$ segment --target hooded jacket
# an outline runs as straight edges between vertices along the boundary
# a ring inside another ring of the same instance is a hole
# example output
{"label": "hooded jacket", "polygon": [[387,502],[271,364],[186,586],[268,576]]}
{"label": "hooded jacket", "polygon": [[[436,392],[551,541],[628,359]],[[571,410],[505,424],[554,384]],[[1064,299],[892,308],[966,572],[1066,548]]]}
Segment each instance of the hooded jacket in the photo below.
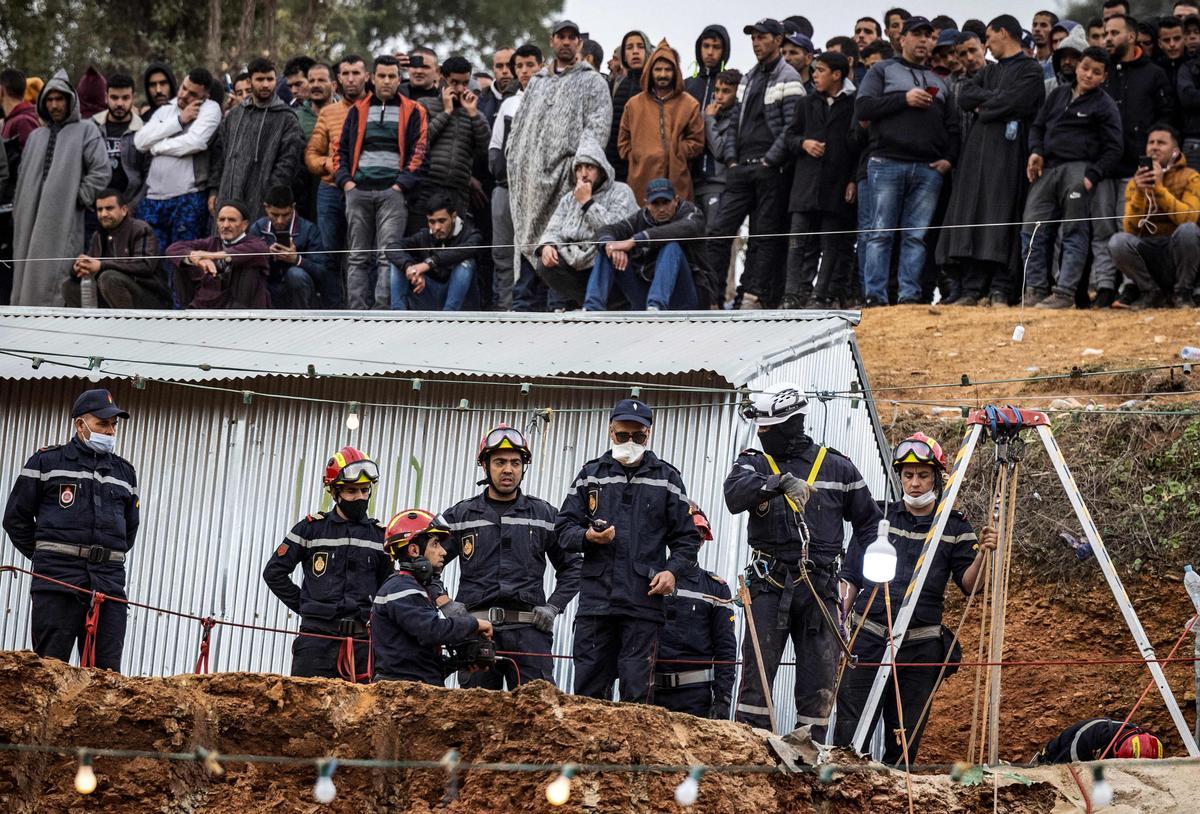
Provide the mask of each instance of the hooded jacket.
{"label": "hooded jacket", "polygon": [[293,111],[275,95],[264,108],[257,106],[252,96],[233,109],[223,120],[211,145],[211,162],[208,184],[210,197],[215,194],[219,200],[238,200],[247,205],[254,221],[263,214],[263,201],[267,190],[276,185],[293,186],[298,178],[302,164],[305,141],[302,129]]}
{"label": "hooded jacket", "polygon": [[13,247],[14,271],[11,304],[27,306],[61,306],[63,302],[61,287],[72,266],[72,260],[37,260],[75,255],[84,245],[84,210],[93,206],[97,194],[107,186],[111,178],[111,169],[103,137],[93,123],[81,121],[77,95],[65,72],[60,70],[47,82],[37,100],[38,115],[50,122],[45,100],[48,94],[56,91],[67,95],[69,109],[63,122],[38,128],[29,137],[22,155],[21,168],[15,190],[13,213]]}
{"label": "hooded jacket", "polygon": [[1074,73],[1063,77],[1061,70],[1062,58],[1071,51],[1080,56],[1088,46],[1086,31],[1083,26],[1077,26],[1068,33],[1055,49],[1051,57],[1053,76],[1045,80],[1047,97],[1054,88],[1064,84],[1074,85],[1075,81]]}
{"label": "hooded jacket", "polygon": [[[614,179],[618,181],[626,181],[628,168],[625,160],[620,156],[618,146],[621,119],[628,100],[643,90],[642,75],[646,72],[649,65],[650,39],[643,31],[634,30],[626,33],[622,38],[620,49],[620,56],[622,64],[625,69],[625,74],[612,90],[612,106],[613,112],[609,136],[605,150],[606,155],[615,172]],[[641,37],[644,44],[647,58],[640,69],[632,69],[625,59],[624,48],[627,41],[634,36]]]}
{"label": "hooded jacket", "polygon": [[[619,155],[629,163],[628,182],[640,204],[645,204],[645,186],[654,178],[665,177],[670,179],[679,197],[689,201],[694,193],[689,163],[704,152],[705,141],[704,124],[699,103],[685,91],[677,53],[663,40],[649,57],[642,75],[642,92],[630,99],[625,108],[620,124],[618,144]],[[660,61],[667,61],[674,70],[673,85],[667,98],[660,98],[653,86],[653,66]]]}
{"label": "hooded jacket", "polygon": [[1116,62],[1110,67],[1104,88],[1115,101],[1122,118],[1124,138],[1124,152],[1117,169],[1119,177],[1130,177],[1136,172],[1138,157],[1144,153],[1148,132],[1154,124],[1164,121],[1171,121],[1174,113],[1175,95],[1162,68],[1156,65],[1138,47],[1136,59],[1128,62]]}
{"label": "hooded jacket", "polygon": [[79,99],[81,119],[86,120],[107,109],[106,95],[107,91],[107,80],[90,64],[78,82],[77,91]]}
{"label": "hooded jacket", "polygon": [[578,149],[571,170],[581,164],[592,164],[600,167],[600,176],[593,188],[592,198],[582,206],[576,201],[573,190],[563,194],[538,243],[538,252],[544,245],[555,245],[564,264],[577,270],[584,270],[591,267],[597,251],[596,240],[601,229],[606,225],[620,220],[636,212],[638,208],[634,195],[626,184],[613,180],[613,170],[599,144],[590,138],[584,138]]}
{"label": "hooded jacket", "polygon": [[36,108],[31,104],[22,101],[18,103],[2,121],[2,127],[0,127],[0,138],[6,141],[11,138],[16,138],[19,146],[18,154],[25,148],[29,135],[41,125]]}
{"label": "hooded jacket", "polygon": [[175,99],[178,91],[178,84],[171,70],[164,62],[151,62],[144,71],[142,77],[142,86],[147,102],[147,109],[143,111],[143,115],[147,117],[155,111],[159,106],[154,104],[150,99],[148,81],[151,74],[157,72],[163,72],[167,78],[170,90],[169,99]]}
{"label": "hooded jacket", "polygon": [[[695,59],[698,72],[684,81],[685,90],[699,102],[702,117],[706,108],[712,101],[715,88],[716,77],[730,61],[730,41],[728,33],[724,26],[714,24],[706,27],[697,38],[695,44]],[[719,154],[710,149],[704,151],[692,164],[691,172],[694,184],[699,187],[705,180],[718,175],[720,163],[717,158]],[[712,70],[705,67],[701,59],[701,43],[705,38],[719,38],[723,44],[722,61]]]}

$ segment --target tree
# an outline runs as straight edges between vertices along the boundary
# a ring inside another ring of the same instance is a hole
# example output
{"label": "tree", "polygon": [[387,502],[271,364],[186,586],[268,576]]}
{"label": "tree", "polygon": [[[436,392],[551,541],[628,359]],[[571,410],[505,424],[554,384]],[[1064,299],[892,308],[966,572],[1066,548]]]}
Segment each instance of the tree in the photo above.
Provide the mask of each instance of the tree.
{"label": "tree", "polygon": [[432,46],[443,58],[457,52],[481,64],[496,46],[534,41],[546,46],[549,18],[561,10],[563,0],[207,0],[206,4],[179,0],[119,0],[100,4],[87,0],[0,0],[0,63],[46,78],[62,66],[75,78],[91,64],[105,72],[120,70],[138,75],[151,58],[165,60],[180,72],[200,63],[219,73],[236,73],[250,57],[265,53],[280,62],[302,52],[323,59],[335,60],[344,53],[372,54],[385,50],[402,50],[417,44]]}
{"label": "tree", "polygon": [[[1096,0],[1086,1],[1077,0],[1064,4],[1065,11],[1060,13],[1060,18],[1073,20],[1085,26],[1092,17],[1101,17],[1102,5],[1102,0]],[[1133,16],[1140,20],[1150,20],[1158,17],[1171,15],[1175,0],[1137,0],[1130,3]]]}

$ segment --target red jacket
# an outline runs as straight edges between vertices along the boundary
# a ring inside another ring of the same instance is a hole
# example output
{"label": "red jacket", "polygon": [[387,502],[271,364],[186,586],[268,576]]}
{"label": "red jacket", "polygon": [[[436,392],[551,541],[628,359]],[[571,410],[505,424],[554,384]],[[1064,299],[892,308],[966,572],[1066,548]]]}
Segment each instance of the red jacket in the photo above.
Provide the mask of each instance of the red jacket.
{"label": "red jacket", "polygon": [[19,102],[4,119],[3,126],[0,130],[0,138],[8,139],[14,136],[18,138],[19,145],[23,151],[29,134],[42,125],[33,105],[26,102]]}
{"label": "red jacket", "polygon": [[[427,153],[427,119],[424,107],[399,94],[396,99],[399,103],[398,151],[400,156],[400,170],[395,183],[406,191],[411,191],[420,179]],[[374,93],[368,93],[351,107],[346,116],[334,163],[334,184],[340,188],[353,179],[358,167],[371,103],[375,98]]]}

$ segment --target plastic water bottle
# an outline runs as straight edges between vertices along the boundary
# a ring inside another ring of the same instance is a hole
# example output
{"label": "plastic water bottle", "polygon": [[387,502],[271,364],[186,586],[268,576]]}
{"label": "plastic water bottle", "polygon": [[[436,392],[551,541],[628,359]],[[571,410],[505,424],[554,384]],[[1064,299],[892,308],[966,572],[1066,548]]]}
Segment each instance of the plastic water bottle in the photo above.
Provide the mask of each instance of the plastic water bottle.
{"label": "plastic water bottle", "polygon": [[1195,607],[1198,614],[1200,614],[1200,574],[1193,569],[1192,564],[1185,565],[1184,584],[1189,596]]}
{"label": "plastic water bottle", "polygon": [[1183,360],[1190,361],[1200,361],[1200,347],[1190,346],[1186,346],[1181,349],[1180,355]]}
{"label": "plastic water bottle", "polygon": [[80,285],[81,307],[86,308],[94,309],[99,307],[96,283],[91,275],[81,278]]}

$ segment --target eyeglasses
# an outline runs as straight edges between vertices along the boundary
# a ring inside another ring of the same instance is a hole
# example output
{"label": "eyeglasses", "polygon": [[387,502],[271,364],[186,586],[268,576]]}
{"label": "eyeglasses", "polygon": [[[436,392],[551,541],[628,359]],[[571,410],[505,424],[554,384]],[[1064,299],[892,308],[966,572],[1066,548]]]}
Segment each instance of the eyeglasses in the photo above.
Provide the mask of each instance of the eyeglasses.
{"label": "eyeglasses", "polygon": [[617,442],[623,444],[632,441],[637,444],[641,445],[648,441],[649,433],[644,431],[629,432],[617,431],[613,431],[612,435]]}
{"label": "eyeglasses", "polygon": [[374,482],[378,481],[379,477],[379,470],[377,465],[374,461],[368,460],[364,460],[351,463],[344,467],[339,474],[338,480],[342,482],[351,483],[357,482],[364,477],[369,481]]}

